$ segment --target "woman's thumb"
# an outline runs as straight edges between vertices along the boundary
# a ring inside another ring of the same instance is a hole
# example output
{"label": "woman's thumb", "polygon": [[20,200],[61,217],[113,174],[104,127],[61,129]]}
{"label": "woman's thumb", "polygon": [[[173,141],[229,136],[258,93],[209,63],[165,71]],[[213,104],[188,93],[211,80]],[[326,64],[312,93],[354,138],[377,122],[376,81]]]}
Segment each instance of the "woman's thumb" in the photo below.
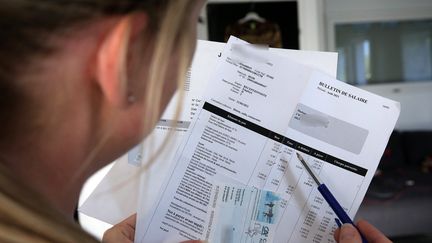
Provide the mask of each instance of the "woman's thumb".
{"label": "woman's thumb", "polygon": [[340,230],[338,243],[360,243],[362,242],[361,237],[359,233],[355,227],[351,224],[345,223],[347,224],[343,224]]}

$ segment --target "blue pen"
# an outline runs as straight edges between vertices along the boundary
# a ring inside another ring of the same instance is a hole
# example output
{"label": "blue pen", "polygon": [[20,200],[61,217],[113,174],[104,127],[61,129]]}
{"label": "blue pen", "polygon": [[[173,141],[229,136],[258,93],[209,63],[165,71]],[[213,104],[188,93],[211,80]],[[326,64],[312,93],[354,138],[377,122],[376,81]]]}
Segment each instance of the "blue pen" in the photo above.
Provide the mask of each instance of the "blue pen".
{"label": "blue pen", "polygon": [[[357,228],[353,221],[350,218],[326,186],[325,184],[321,183],[319,179],[318,178],[305,161],[301,155],[297,152],[297,156],[299,160],[303,165],[318,186],[318,190],[330,206],[337,216],[341,222],[335,221],[339,224],[337,225],[340,226],[340,222],[345,223],[349,223],[353,225],[353,226]],[[360,231],[357,229],[359,232],[361,236],[362,240],[363,243],[367,243],[367,242],[366,238],[362,235]]]}

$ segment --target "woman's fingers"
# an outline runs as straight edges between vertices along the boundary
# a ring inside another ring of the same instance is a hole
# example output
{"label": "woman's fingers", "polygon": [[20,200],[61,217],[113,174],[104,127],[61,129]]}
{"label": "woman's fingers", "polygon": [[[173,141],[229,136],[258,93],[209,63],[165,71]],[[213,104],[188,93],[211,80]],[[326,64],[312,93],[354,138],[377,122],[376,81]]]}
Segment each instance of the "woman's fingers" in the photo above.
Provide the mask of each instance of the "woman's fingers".
{"label": "woman's fingers", "polygon": [[359,230],[369,243],[391,243],[391,241],[381,232],[371,224],[364,220],[359,220],[357,223],[357,230],[353,225],[349,224],[345,224],[334,232],[334,236],[335,240],[339,243],[361,243],[362,241],[361,237],[358,231]]}
{"label": "woman's fingers", "polygon": [[124,224],[127,225],[135,230],[136,220],[136,213],[132,215],[127,218],[121,222],[120,223],[120,224]]}
{"label": "woman's fingers", "polygon": [[131,216],[122,221],[106,231],[103,236],[102,242],[105,243],[132,243],[134,239],[135,231],[136,218],[136,214],[135,214]]}
{"label": "woman's fingers", "polygon": [[336,230],[334,234],[334,236],[335,240],[339,243],[362,243],[361,237],[356,228],[351,224],[343,224],[341,228]]}

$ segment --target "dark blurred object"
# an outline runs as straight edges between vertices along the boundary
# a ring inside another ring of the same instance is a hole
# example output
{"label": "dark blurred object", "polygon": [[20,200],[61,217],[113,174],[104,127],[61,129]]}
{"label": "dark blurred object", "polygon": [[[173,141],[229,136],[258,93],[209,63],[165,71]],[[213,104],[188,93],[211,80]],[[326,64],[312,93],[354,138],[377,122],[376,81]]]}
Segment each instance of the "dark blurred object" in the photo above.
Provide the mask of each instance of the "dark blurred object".
{"label": "dark blurred object", "polygon": [[370,199],[374,199],[385,200],[395,198],[404,188],[404,182],[393,176],[393,175],[389,176],[381,174],[374,177],[372,182],[369,187],[367,193],[368,198]]}
{"label": "dark blurred object", "polygon": [[432,221],[432,171],[424,169],[429,165],[432,154],[432,131],[423,131],[399,132],[395,131],[391,136],[389,142],[381,160],[378,171],[374,177],[368,190],[365,198],[356,217],[365,219],[371,222],[396,242],[402,243],[406,242],[421,243],[431,242],[432,232],[430,224]]}
{"label": "dark blurred object", "polygon": [[432,238],[431,236],[423,235],[409,235],[411,236],[406,236],[390,238],[393,242],[394,243],[432,243]]}
{"label": "dark blurred object", "polygon": [[379,165],[378,169],[379,173],[376,174],[371,184],[367,193],[367,197],[378,199],[389,199],[396,196],[408,187],[413,187],[411,191],[419,187],[432,189],[432,172],[430,168],[432,161],[432,132],[427,131],[400,132],[396,131],[392,133]]}
{"label": "dark blurred object", "polygon": [[75,222],[79,224],[79,219],[78,204],[75,209],[73,217]]}
{"label": "dark blurred object", "polygon": [[391,136],[382,158],[380,162],[379,168],[382,170],[396,170],[401,167],[416,167],[421,166],[424,161],[428,159],[432,158],[432,131],[418,131],[402,132],[394,131]]}
{"label": "dark blurred object", "polygon": [[227,26],[225,33],[225,41],[227,41],[231,35],[235,36],[250,43],[266,45],[271,47],[278,48],[282,48],[282,42],[280,28],[278,24],[272,22],[265,19],[261,17],[255,12],[251,11],[252,12],[247,13],[245,17]]}
{"label": "dark blurred object", "polygon": [[405,165],[405,157],[402,140],[402,133],[398,132],[399,131],[394,131],[391,136],[388,143],[386,148],[382,157],[378,168],[383,171],[393,170],[397,170],[400,167]]}
{"label": "dark blurred object", "polygon": [[421,171],[426,174],[426,173],[428,174],[432,173],[432,155],[428,155],[422,163],[421,166]]}
{"label": "dark blurred object", "polygon": [[[252,21],[247,27],[251,29],[247,32],[244,28],[240,33],[253,34],[258,28],[253,29],[253,22],[255,22],[255,27],[258,27],[261,34],[266,32],[269,37],[267,43],[252,43],[255,44],[266,44],[268,45],[277,43],[278,33],[276,26],[280,29],[280,38],[282,41],[282,47],[289,49],[299,49],[299,33],[297,7],[297,1],[281,1],[279,2],[260,2],[238,3],[211,3],[207,4],[207,16],[208,22],[209,40],[222,42],[225,41],[225,34],[230,31],[230,27],[238,28],[234,26],[249,13],[256,13],[260,18],[265,20],[267,23],[266,25],[258,26],[259,21]],[[239,29],[231,29],[235,35],[235,33],[239,33]]]}
{"label": "dark blurred object", "polygon": [[418,131],[416,132],[407,132],[403,133],[403,148],[405,155],[406,163],[413,166],[417,166],[424,162],[426,158],[432,156],[432,132],[426,132]]}

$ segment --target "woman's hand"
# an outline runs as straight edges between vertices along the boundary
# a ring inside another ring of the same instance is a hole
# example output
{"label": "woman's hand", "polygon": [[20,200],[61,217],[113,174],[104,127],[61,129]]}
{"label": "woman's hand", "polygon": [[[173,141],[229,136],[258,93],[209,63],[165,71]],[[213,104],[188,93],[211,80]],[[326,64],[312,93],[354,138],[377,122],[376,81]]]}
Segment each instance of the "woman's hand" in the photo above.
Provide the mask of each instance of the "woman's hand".
{"label": "woman's hand", "polygon": [[[134,239],[135,232],[136,218],[136,214],[134,214],[121,222],[115,225],[104,233],[102,241],[104,243],[133,243]],[[203,241],[197,240],[191,240],[182,242],[180,243],[203,243]]]}
{"label": "woman's hand", "polygon": [[[357,223],[357,227],[369,243],[391,243],[391,241],[381,232],[368,222],[364,220],[359,220]],[[361,237],[358,231],[353,225],[349,224],[344,224],[341,228],[337,229],[334,233],[335,240],[339,243],[362,243]]]}
{"label": "woman's hand", "polygon": [[136,214],[134,214],[121,222],[115,225],[104,233],[102,240],[103,243],[116,243],[114,242],[123,243],[133,243],[134,239],[135,232],[136,218]]}

